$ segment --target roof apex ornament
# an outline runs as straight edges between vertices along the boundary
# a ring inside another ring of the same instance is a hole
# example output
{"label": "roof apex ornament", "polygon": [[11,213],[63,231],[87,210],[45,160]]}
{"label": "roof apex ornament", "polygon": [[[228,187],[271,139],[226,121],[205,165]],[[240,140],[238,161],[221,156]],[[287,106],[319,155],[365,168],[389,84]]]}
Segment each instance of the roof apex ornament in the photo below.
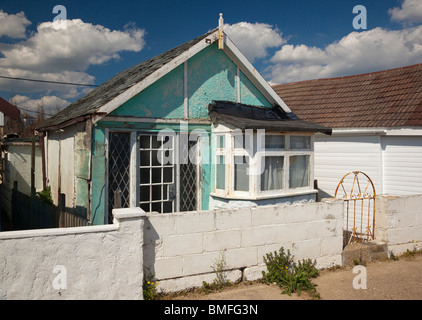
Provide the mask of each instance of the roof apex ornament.
{"label": "roof apex ornament", "polygon": [[218,40],[218,45],[219,49],[224,49],[224,32],[223,28],[224,24],[223,14],[221,12],[219,15],[219,25]]}

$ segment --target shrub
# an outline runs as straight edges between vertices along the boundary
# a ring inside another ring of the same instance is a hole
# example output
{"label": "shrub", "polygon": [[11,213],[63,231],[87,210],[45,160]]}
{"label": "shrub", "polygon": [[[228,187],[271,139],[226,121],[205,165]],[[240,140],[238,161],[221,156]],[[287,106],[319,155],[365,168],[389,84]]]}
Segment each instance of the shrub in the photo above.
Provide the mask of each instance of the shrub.
{"label": "shrub", "polygon": [[37,192],[36,195],[38,199],[45,203],[50,204],[48,205],[53,205],[53,200],[51,194],[51,187],[49,186],[47,186],[46,189],[42,190],[41,192]]}
{"label": "shrub", "polygon": [[317,262],[310,259],[300,261],[296,263],[294,261],[294,257],[291,255],[290,250],[285,251],[282,246],[279,251],[280,252],[269,253],[264,256],[264,261],[267,267],[267,272],[263,271],[263,281],[267,284],[274,283],[284,289],[281,293],[290,295],[295,291],[300,297],[302,290],[308,291],[315,297],[319,297],[316,291],[315,285],[311,281],[311,279],[317,277],[319,273],[315,266]]}

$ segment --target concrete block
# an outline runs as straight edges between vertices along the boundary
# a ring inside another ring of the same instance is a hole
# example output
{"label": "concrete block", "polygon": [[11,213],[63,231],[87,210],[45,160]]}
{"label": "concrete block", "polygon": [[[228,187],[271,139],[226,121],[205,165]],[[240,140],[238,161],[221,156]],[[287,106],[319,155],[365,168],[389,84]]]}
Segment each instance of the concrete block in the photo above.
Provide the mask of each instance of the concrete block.
{"label": "concrete block", "polygon": [[173,257],[175,258],[171,258],[157,259],[155,260],[154,269],[152,269],[155,276],[158,280],[173,278],[182,275],[183,269],[183,258],[181,257]]}
{"label": "concrete block", "polygon": [[318,205],[319,204],[313,203],[298,203],[290,206],[286,209],[285,216],[285,220],[284,220],[286,224],[304,222],[314,221],[315,219],[315,212]]}
{"label": "concrete block", "polygon": [[261,264],[261,265],[249,267],[244,269],[243,275],[243,279],[246,281],[255,281],[263,278],[262,274],[263,270],[265,273],[267,270],[266,266],[265,264]]}
{"label": "concrete block", "polygon": [[333,237],[321,239],[320,246],[320,250],[321,256],[332,256],[341,254],[341,253],[343,249],[343,237],[341,236],[335,236],[337,237]]}
{"label": "concrete block", "polygon": [[156,240],[167,236],[176,234],[175,224],[175,220],[174,215],[170,214],[154,214],[148,213],[145,219],[144,232],[144,242],[152,242]]}
{"label": "concrete block", "polygon": [[251,208],[240,208],[236,209],[216,210],[215,212],[216,226],[215,224],[217,230],[223,230],[243,228],[250,227],[251,225]]}
{"label": "concrete block", "polygon": [[294,224],[290,224],[280,225],[276,226],[276,232],[275,243],[290,243],[294,241],[297,241],[307,239],[307,229],[308,227],[306,223],[296,223]]}
{"label": "concrete block", "polygon": [[208,253],[196,254],[188,255],[184,256],[183,261],[183,271],[182,276],[190,275],[206,273],[213,272],[213,267],[216,267],[216,262],[220,257],[220,252],[212,252]]}
{"label": "concrete block", "polygon": [[203,238],[203,234],[189,234],[185,235],[176,235],[165,237],[163,240],[163,254],[164,258],[167,257],[180,256],[199,253],[202,253],[203,249],[202,243]]}
{"label": "concrete block", "polygon": [[258,260],[257,253],[257,247],[252,247],[248,248],[233,249],[225,251],[225,259],[228,269],[231,269],[247,267],[257,265]]}
{"label": "concrete block", "polygon": [[286,211],[286,205],[282,204],[278,205],[260,206],[251,208],[252,220],[252,226],[268,225],[281,224],[285,223],[285,218],[284,216]]}
{"label": "concrete block", "polygon": [[293,242],[292,245],[292,253],[294,256],[295,260],[300,260],[309,258],[314,259],[320,256],[321,256],[320,239],[315,239],[317,240],[311,239],[313,240],[297,241]]}
{"label": "concrete block", "polygon": [[176,233],[180,234],[184,234],[204,232],[213,231],[215,227],[214,224],[214,211],[197,211],[193,212],[186,212],[174,214],[175,224]]}
{"label": "concrete block", "polygon": [[277,233],[279,232],[277,226],[258,226],[260,227],[255,227],[244,229],[242,231],[242,247],[249,247],[273,244],[276,242]]}
{"label": "concrete block", "polygon": [[242,230],[226,230],[224,231],[217,231],[204,233],[203,244],[203,248],[204,252],[215,251],[220,251],[226,249],[230,249],[237,248],[241,247],[242,241]]}

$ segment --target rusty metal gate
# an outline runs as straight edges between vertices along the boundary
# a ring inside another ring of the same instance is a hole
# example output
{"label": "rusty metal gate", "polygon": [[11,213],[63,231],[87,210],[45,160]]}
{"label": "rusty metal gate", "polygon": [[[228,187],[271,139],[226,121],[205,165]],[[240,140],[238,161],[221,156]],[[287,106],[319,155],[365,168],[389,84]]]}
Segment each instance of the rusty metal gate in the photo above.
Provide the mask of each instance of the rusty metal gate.
{"label": "rusty metal gate", "polygon": [[353,171],[344,176],[339,183],[336,189],[334,197],[344,200],[345,212],[345,219],[343,233],[344,235],[343,240],[345,245],[352,243],[363,242],[374,240],[375,235],[374,231],[375,225],[375,200],[376,194],[374,184],[368,175],[360,171]]}

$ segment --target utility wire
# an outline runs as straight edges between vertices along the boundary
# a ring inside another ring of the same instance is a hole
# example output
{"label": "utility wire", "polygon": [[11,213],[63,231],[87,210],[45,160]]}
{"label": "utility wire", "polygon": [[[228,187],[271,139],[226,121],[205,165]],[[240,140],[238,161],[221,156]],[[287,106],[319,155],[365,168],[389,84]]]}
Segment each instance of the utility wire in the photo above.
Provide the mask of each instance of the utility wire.
{"label": "utility wire", "polygon": [[60,82],[44,80],[35,79],[19,78],[4,76],[0,76],[0,78],[15,80],[20,80],[37,82],[50,83],[57,84],[70,85],[81,86],[94,87],[98,87],[98,85],[86,84],[72,83],[64,82]]}

